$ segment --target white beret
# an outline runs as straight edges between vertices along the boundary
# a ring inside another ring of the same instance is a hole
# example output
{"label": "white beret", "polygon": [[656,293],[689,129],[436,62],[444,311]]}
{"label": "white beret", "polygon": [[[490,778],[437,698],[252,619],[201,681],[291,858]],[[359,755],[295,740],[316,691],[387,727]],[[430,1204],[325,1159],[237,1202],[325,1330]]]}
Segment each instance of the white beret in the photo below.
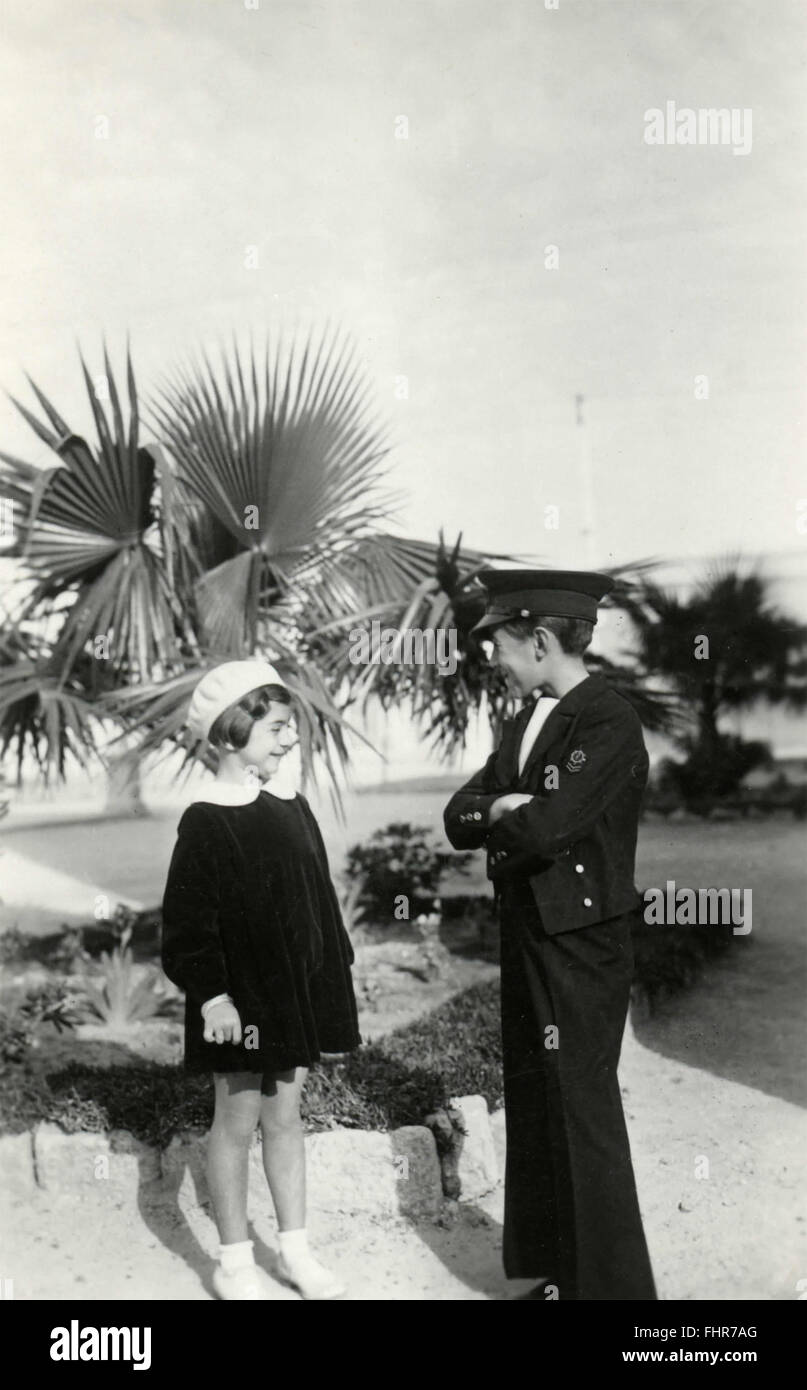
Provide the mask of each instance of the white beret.
{"label": "white beret", "polygon": [[220,714],[250,692],[263,685],[278,685],[287,690],[286,684],[274,666],[262,660],[251,659],[221,664],[210,671],[200,680],[193,691],[186,721],[186,726],[196,740],[208,737],[211,728]]}

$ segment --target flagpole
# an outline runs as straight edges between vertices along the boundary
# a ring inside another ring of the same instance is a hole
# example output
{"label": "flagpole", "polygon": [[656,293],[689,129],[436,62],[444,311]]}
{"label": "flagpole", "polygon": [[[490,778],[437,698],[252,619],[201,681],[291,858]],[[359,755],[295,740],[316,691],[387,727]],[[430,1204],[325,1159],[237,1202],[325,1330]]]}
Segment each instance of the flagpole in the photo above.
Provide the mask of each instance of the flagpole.
{"label": "flagpole", "polygon": [[593,459],[590,435],[584,411],[585,397],[579,393],[574,396],[575,403],[582,514],[581,534],[586,565],[590,570],[596,567],[595,547],[596,543],[595,513],[593,479]]}

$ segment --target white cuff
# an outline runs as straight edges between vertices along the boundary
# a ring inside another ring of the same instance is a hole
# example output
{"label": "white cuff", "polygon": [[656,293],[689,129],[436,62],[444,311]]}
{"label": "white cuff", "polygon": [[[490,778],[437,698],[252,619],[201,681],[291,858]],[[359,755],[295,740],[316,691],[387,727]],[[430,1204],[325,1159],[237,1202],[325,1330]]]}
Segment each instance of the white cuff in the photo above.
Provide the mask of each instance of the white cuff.
{"label": "white cuff", "polygon": [[224,1002],[233,1003],[232,999],[228,994],[224,993],[205,1001],[201,1007],[201,1012],[203,1019],[206,1018],[207,1011],[216,1005]]}

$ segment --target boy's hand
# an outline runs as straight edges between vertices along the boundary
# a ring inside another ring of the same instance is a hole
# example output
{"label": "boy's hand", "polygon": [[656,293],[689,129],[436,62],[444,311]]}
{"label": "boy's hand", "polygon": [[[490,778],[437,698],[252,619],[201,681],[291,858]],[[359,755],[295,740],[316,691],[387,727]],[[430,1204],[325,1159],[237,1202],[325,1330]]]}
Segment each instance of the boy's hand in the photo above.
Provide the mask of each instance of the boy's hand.
{"label": "boy's hand", "polygon": [[509,793],[499,798],[492,803],[489,812],[489,824],[494,825],[504,815],[517,809],[521,806],[530,803],[534,798],[530,795],[519,793]]}
{"label": "boy's hand", "polygon": [[218,1043],[231,1042],[237,1045],[242,1041],[242,1029],[240,1017],[237,1010],[233,1004],[228,1002],[222,1002],[208,1009],[204,1022],[204,1031],[203,1036],[205,1041]]}

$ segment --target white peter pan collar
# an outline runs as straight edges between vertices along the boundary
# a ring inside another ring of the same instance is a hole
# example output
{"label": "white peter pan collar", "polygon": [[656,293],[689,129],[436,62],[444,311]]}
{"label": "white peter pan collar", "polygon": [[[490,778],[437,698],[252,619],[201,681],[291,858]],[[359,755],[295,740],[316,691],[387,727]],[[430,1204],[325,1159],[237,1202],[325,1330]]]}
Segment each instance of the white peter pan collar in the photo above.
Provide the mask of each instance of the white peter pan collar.
{"label": "white peter pan collar", "polygon": [[262,790],[281,800],[294,800],[297,793],[276,783],[274,778],[262,783],[234,783],[216,780],[210,783],[199,797],[200,800],[223,806],[238,806],[250,804],[255,801]]}

